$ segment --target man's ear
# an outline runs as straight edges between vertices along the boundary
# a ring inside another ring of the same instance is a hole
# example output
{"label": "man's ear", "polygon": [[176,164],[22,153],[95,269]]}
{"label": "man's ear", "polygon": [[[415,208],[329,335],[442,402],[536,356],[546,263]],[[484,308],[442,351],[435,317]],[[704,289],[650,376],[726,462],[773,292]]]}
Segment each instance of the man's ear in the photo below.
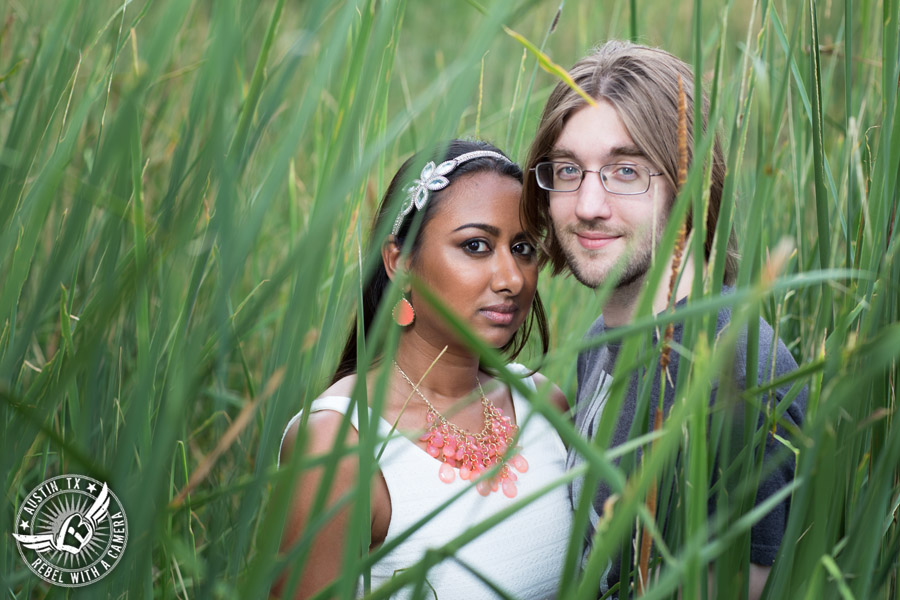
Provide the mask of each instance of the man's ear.
{"label": "man's ear", "polygon": [[402,254],[402,245],[395,235],[390,235],[382,246],[381,251],[382,258],[386,273],[389,279],[393,281],[398,274],[408,269],[408,257],[404,258]]}

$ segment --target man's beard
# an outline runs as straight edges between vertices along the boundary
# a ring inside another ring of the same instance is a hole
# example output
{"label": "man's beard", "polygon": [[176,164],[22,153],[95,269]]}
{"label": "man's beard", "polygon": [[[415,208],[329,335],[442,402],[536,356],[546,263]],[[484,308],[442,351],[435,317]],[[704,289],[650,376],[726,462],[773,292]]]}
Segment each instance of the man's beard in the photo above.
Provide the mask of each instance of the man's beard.
{"label": "man's beard", "polygon": [[[573,246],[578,243],[574,239],[574,233],[569,233],[568,241],[573,241],[572,245],[562,243],[557,233],[557,240],[562,250],[569,268],[576,279],[582,284],[592,289],[600,287],[615,270],[615,263],[609,264],[603,272],[592,276],[590,269],[590,264],[593,259],[577,253],[577,249]],[[644,278],[649,269],[652,258],[652,241],[648,240],[641,248],[640,243],[630,246],[626,245],[625,252],[619,260],[625,259],[622,271],[618,274],[615,289],[625,288]]]}

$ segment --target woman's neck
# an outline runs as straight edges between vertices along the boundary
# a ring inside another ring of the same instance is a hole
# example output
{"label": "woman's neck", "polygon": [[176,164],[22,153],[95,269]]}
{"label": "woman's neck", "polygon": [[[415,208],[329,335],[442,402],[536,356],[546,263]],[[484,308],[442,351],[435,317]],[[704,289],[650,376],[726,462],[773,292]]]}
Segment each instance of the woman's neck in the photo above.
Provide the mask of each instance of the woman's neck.
{"label": "woman's neck", "polygon": [[[454,402],[471,393],[476,385],[479,369],[479,361],[477,356],[461,350],[458,346],[450,347],[438,347],[411,331],[402,335],[398,345],[395,360],[407,377],[415,384],[421,382],[418,389],[435,405],[442,404],[446,401]],[[403,380],[403,385],[411,391],[409,383]]]}

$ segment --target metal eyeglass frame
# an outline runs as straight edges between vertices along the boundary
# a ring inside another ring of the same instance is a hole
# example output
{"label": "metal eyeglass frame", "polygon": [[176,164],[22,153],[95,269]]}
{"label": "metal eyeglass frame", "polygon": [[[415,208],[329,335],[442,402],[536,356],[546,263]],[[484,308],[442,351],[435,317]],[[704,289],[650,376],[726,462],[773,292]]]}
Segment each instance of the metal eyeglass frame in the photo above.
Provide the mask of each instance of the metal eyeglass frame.
{"label": "metal eyeglass frame", "polygon": [[[546,191],[561,193],[569,193],[578,191],[583,183],[586,173],[597,173],[600,177],[600,183],[607,192],[618,195],[637,195],[645,193],[649,190],[652,177],[663,175],[663,172],[651,172],[649,168],[641,164],[612,163],[602,166],[596,170],[585,169],[575,163],[564,161],[541,161],[528,171],[535,173],[535,181],[540,188]],[[646,170],[648,174],[647,186],[643,191],[625,192],[621,192],[609,189],[606,183],[606,179],[603,173],[610,167],[616,166],[626,166],[638,169],[642,169]],[[540,178],[537,173],[538,169],[543,165],[570,165],[577,168],[581,171],[581,177],[576,188],[569,190],[562,190],[550,188],[543,185]]]}

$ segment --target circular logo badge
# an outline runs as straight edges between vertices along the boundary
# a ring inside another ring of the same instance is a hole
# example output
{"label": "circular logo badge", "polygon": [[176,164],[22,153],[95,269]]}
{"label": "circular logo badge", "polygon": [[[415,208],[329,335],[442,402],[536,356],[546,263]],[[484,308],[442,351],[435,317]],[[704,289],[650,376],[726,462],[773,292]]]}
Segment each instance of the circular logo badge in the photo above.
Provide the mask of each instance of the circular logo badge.
{"label": "circular logo badge", "polygon": [[61,475],[45,481],[31,491],[25,499],[17,514],[15,539],[21,556],[30,569],[42,579],[52,584],[67,587],[80,587],[101,579],[119,562],[127,541],[128,534],[127,521],[122,505],[106,484],[83,475]]}

